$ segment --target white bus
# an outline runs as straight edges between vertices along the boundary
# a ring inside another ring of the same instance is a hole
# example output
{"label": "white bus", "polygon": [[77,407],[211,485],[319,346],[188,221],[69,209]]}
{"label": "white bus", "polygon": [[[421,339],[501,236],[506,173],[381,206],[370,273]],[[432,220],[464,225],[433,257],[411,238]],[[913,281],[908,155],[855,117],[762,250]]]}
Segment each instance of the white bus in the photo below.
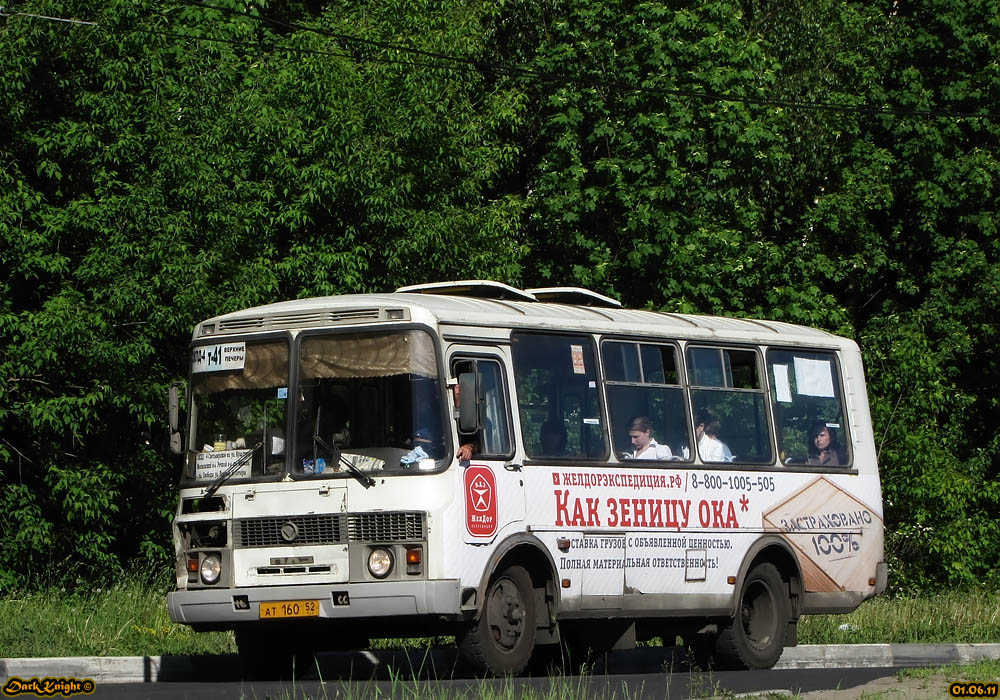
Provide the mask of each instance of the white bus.
{"label": "white bus", "polygon": [[172,445],[185,458],[174,531],[177,583],[168,600],[171,619],[199,630],[234,629],[241,656],[250,665],[282,663],[311,650],[363,647],[371,638],[455,634],[462,656],[489,673],[519,673],[537,649],[565,643],[624,649],[639,639],[676,638],[722,667],[768,668],[796,641],[796,623],[802,614],[848,612],[886,588],[881,493],[861,359],[856,343],[823,331],[777,322],[628,310],[612,299],[576,287],[521,290],[490,281],[425,284],[387,293],[295,300],[206,319],[194,329],[184,439],[178,421],[178,390],[171,389]]}

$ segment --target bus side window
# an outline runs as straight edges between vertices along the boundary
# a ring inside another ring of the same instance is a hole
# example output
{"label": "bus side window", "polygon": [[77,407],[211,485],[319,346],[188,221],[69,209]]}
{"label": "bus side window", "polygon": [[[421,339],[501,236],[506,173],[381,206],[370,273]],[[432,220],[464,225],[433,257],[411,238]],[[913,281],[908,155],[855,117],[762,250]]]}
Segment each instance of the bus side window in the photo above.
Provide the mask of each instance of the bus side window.
{"label": "bus side window", "polygon": [[768,367],[780,459],[784,464],[806,464],[832,467],[849,465],[851,461],[849,448],[850,441],[843,409],[840,380],[836,356],[830,352],[796,351],[772,349],[767,352]]}
{"label": "bus side window", "polygon": [[[599,399],[595,351],[590,337],[584,336],[519,332],[512,336],[513,367],[523,442],[528,458],[603,459],[608,455]],[[542,437],[556,432],[560,433],[560,439],[551,441]],[[565,444],[560,440],[563,429],[566,434]]]}
{"label": "bus side window", "polygon": [[467,437],[476,445],[477,454],[491,456],[509,456],[512,452],[507,394],[504,383],[502,366],[495,360],[478,358],[474,361],[459,360],[453,364],[453,374],[456,378],[461,373],[476,370],[478,374],[479,398],[483,409],[484,421],[482,430],[476,435]]}
{"label": "bus side window", "polygon": [[[601,346],[613,447],[616,456],[626,459],[687,461],[691,458],[689,426],[683,389],[679,385],[676,347],[669,344],[642,343],[629,341],[605,340]],[[638,448],[632,441],[632,433],[641,433]]]}
{"label": "bus side window", "polygon": [[767,402],[758,366],[757,353],[751,349],[716,347],[688,346],[687,361],[693,408],[695,413],[696,440],[699,454],[703,462],[771,463],[773,458],[768,420]]}

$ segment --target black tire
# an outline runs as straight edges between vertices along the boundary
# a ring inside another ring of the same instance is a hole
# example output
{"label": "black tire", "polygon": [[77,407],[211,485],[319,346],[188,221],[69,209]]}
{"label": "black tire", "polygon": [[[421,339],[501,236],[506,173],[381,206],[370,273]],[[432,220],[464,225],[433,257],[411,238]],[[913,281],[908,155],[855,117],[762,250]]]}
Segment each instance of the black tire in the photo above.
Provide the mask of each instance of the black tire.
{"label": "black tire", "polygon": [[722,668],[765,669],[773,667],[782,653],[791,609],[787,585],[774,565],[766,562],[754,566],[748,573],[744,581],[739,595],[736,618],[721,628],[715,646],[715,660]]}
{"label": "black tire", "polygon": [[458,643],[460,654],[479,671],[484,671],[496,675],[517,675],[523,672],[531,658],[534,647],[536,622],[534,589],[529,574],[522,566],[513,565],[495,574],[487,587],[485,600],[479,619],[470,625],[461,636]]}

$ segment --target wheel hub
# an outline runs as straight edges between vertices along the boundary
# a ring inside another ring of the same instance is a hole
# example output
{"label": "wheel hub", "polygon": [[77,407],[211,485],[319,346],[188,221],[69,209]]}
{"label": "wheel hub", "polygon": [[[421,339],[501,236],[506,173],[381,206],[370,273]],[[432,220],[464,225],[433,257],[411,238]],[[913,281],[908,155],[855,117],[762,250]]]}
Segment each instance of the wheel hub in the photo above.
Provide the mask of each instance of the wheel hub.
{"label": "wheel hub", "polygon": [[503,580],[497,582],[494,588],[493,600],[495,604],[489,606],[488,617],[494,641],[503,648],[509,650],[515,647],[522,633],[522,623],[524,619],[524,613],[521,598],[516,588],[512,582]]}

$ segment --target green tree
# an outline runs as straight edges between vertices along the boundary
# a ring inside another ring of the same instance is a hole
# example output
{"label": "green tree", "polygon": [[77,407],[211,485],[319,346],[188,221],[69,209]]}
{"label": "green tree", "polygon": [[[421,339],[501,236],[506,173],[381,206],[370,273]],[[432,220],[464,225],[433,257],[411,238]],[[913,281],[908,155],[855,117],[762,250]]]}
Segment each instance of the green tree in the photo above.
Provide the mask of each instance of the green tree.
{"label": "green tree", "polygon": [[[0,136],[3,190],[0,194],[0,283],[4,284],[0,328],[0,440],[2,532],[0,587],[110,575],[137,557],[162,564],[171,558],[168,519],[174,505],[176,466],[167,454],[163,426],[167,384],[183,375],[191,326],[207,316],[282,298],[372,290],[434,278],[479,274],[509,280],[519,273],[518,201],[490,189],[518,152],[507,136],[522,109],[517,91],[483,91],[483,75],[370,43],[390,42],[476,58],[490,9],[458,3],[384,3],[375,8],[333,2],[312,13],[302,4],[223,2],[219,8],[117,1],[102,4],[40,0],[19,5],[21,13],[84,19],[100,26],[48,22],[24,16],[6,17],[0,30],[1,101],[9,117]],[[257,20],[266,12],[282,22],[306,22],[315,32]],[[337,40],[345,32],[365,41]]]}
{"label": "green tree", "polygon": [[0,228],[0,587],[111,574],[136,559],[165,564],[177,466],[167,456],[163,421],[166,386],[183,375],[190,329],[199,319],[246,306],[301,296],[384,290],[415,281],[483,277],[525,285],[574,284],[617,295],[633,306],[771,318],[822,327],[857,338],[865,354],[883,476],[893,583],[903,590],[998,581],[991,560],[1000,546],[997,421],[998,174],[998,118],[989,112],[1000,98],[1000,18],[987,0],[937,0],[881,6],[838,0],[659,2],[506,0],[501,3],[214,0],[218,7],[129,1],[25,0],[17,12],[96,21],[98,26],[47,21],[15,14],[0,23]]}
{"label": "green tree", "polygon": [[990,351],[996,337],[997,241],[997,116],[964,118],[952,114],[988,112],[997,102],[997,15],[988,2],[929,2],[903,8],[841,2],[588,3],[565,0],[557,5],[521,3],[510,26],[532,28],[508,55],[524,58],[541,78],[531,93],[538,134],[528,166],[528,238],[537,264],[524,272],[531,283],[571,282],[617,294],[631,304],[674,310],[767,317],[818,326],[858,338],[865,353],[884,478],[893,584],[903,589],[996,581],[990,559],[1000,544],[998,528],[996,362]]}

